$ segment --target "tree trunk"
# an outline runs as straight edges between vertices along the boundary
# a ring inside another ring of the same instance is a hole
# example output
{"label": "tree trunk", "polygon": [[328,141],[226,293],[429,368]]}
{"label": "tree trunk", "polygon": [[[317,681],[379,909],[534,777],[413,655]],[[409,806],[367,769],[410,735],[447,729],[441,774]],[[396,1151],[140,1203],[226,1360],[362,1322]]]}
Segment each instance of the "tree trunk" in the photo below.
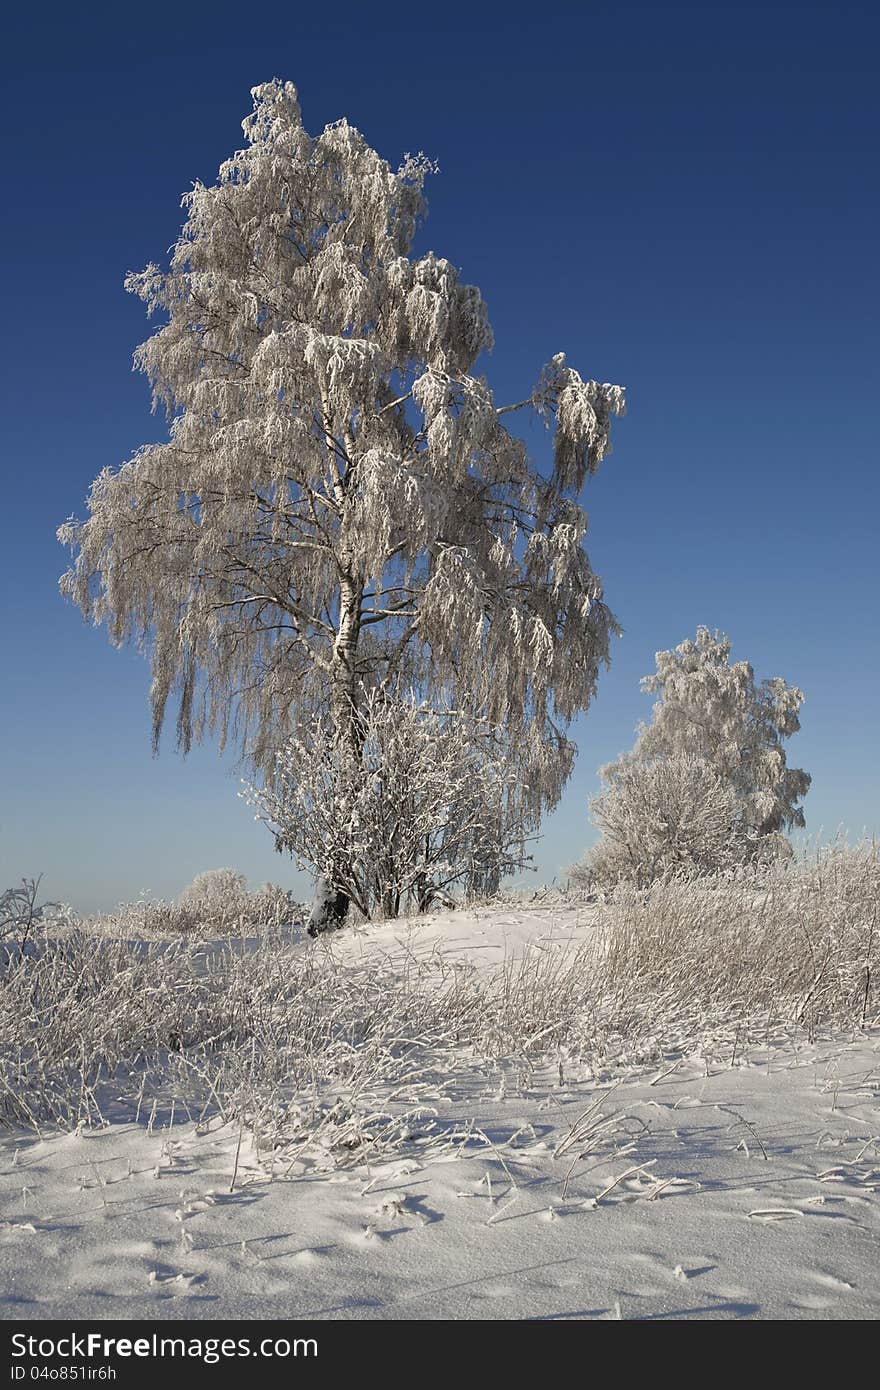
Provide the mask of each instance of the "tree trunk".
{"label": "tree trunk", "polygon": [[363,588],[353,577],[346,577],[341,583],[339,627],[333,646],[331,675],[332,686],[331,705],[337,740],[342,750],[359,763],[362,745],[357,716],[357,704],[356,657],[361,628],[361,608]]}
{"label": "tree trunk", "polygon": [[[341,583],[339,626],[333,648],[331,675],[331,712],[333,720],[340,773],[344,786],[349,766],[353,777],[359,767],[362,753],[362,739],[358,721],[356,656],[361,627],[362,586],[352,575],[345,575]],[[348,913],[351,899],[346,885],[350,883],[349,866],[345,862],[344,851],[340,850],[339,860],[331,866],[328,877],[319,881],[310,911],[308,933],[314,937],[323,932],[342,926]]]}
{"label": "tree trunk", "polygon": [[348,894],[332,885],[326,878],[322,878],[317,883],[308,918],[307,932],[313,938],[326,931],[331,931],[343,925],[350,903]]}

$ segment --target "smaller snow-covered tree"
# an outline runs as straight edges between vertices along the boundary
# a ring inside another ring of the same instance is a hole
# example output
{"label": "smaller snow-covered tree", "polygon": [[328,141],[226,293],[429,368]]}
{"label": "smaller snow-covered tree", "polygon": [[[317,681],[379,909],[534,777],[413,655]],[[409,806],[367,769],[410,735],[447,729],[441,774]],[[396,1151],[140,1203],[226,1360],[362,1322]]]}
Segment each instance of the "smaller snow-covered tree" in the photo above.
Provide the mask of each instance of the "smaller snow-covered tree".
{"label": "smaller snow-covered tree", "polygon": [[812,782],[806,771],[788,767],[782,742],[800,729],[798,714],[805,695],[779,676],[756,683],[752,666],[744,661],[730,664],[731,642],[726,634],[700,627],[694,640],[687,640],[673,650],[656,653],[656,673],[642,681],[643,689],[659,696],[650,724],[642,726],[634,749],[606,770],[611,781],[626,761],[646,763],[678,753],[689,753],[706,761],[736,796],[743,825],[752,835],[765,836],[806,824],[799,804]]}
{"label": "smaller snow-covered tree", "polygon": [[784,829],[805,824],[799,802],[811,786],[808,773],[788,767],[782,741],[800,729],[798,714],[804,694],[778,677],[757,684],[748,662],[730,663],[731,643],[727,635],[700,627],[694,640],[656,655],[657,672],[643,681],[643,689],[660,695],[650,724],[642,725],[634,748],[600,772],[606,789],[590,805],[603,837],[573,871],[574,882],[604,884],[625,880],[645,885],[670,872],[714,872],[745,862],[766,862],[791,853]]}
{"label": "smaller snow-covered tree", "polygon": [[[407,905],[423,912],[435,902],[449,902],[456,887],[471,893],[493,891],[503,875],[527,862],[525,847],[538,822],[540,802],[530,800],[509,745],[502,744],[487,722],[461,711],[437,711],[411,697],[393,699],[374,691],[364,695],[359,715],[360,759],[353,761],[341,750],[330,720],[316,719],[304,736],[291,738],[279,756],[276,777],[265,787],[244,792],[275,832],[277,848],[289,851],[300,868],[311,872],[319,884],[312,915],[313,934],[342,921],[348,900],[366,917],[396,917]],[[344,898],[336,911],[336,894]]]}

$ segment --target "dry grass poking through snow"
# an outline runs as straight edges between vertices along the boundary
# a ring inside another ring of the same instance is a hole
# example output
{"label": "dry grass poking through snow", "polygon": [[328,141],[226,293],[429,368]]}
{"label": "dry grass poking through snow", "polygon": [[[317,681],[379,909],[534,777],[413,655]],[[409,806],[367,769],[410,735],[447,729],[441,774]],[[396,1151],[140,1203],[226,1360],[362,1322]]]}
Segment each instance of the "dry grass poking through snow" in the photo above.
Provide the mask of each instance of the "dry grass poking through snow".
{"label": "dry grass poking through snow", "polygon": [[38,1131],[100,1124],[110,1116],[152,1123],[157,1115],[238,1123],[274,1161],[292,1165],[303,1155],[327,1168],[402,1151],[413,1139],[443,1147],[461,1135],[438,1118],[440,1103],[465,1091],[475,1072],[500,1069],[513,1086],[669,1064],[692,1053],[730,1062],[754,1041],[870,1025],[879,1014],[873,985],[878,961],[877,903],[880,896],[880,857],[874,845],[829,850],[812,862],[740,879],[666,882],[647,894],[621,893],[597,911],[594,934],[578,951],[532,949],[491,973],[442,955],[345,963],[328,950],[269,942],[251,955],[219,945],[110,939],[81,931],[7,959],[0,980],[0,1118]]}
{"label": "dry grass poking through snow", "polygon": [[810,859],[722,879],[674,879],[658,884],[647,894],[619,889],[603,916],[605,978],[631,995],[668,1000],[672,1010],[684,1008],[710,1023],[736,1018],[746,1027],[762,1014],[774,1021],[801,1026],[810,1036],[824,1027],[864,1025],[880,1011],[876,996],[876,973],[880,943],[877,914],[880,903],[880,855],[876,844],[867,842],[853,848],[837,843]]}
{"label": "dry grass poking through snow", "polygon": [[[236,892],[207,894],[202,897],[184,894],[177,902],[143,896],[135,902],[121,904],[112,911],[94,916],[80,925],[92,935],[143,940],[163,940],[170,937],[185,936],[198,941],[223,937],[250,937],[277,934],[294,920],[302,917],[306,909],[293,901],[288,893],[274,885],[268,884],[252,892],[243,889]],[[73,915],[66,909],[64,920],[73,923]]]}

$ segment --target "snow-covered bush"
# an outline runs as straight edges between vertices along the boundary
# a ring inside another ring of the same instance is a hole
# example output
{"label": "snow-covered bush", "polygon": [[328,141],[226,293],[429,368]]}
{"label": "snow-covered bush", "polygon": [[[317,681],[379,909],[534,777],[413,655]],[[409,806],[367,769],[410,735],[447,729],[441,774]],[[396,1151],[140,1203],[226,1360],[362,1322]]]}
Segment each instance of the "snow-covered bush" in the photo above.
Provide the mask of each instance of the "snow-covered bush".
{"label": "snow-covered bush", "polygon": [[605,771],[606,789],[589,803],[592,817],[603,833],[600,840],[571,872],[575,887],[606,887],[625,880],[643,888],[664,875],[695,872],[714,873],[744,862],[756,853],[759,839],[746,831],[737,795],[705,759],[689,754],[677,754],[644,762],[624,759]]}
{"label": "snow-covered bush", "polygon": [[179,900],[182,905],[198,903],[237,902],[245,902],[249,895],[247,879],[245,875],[228,868],[222,868],[200,872],[181,893]]}
{"label": "snow-covered bush", "polygon": [[331,724],[319,718],[302,736],[289,741],[279,756],[275,782],[260,790],[249,788],[246,794],[273,829],[279,849],[289,851],[300,867],[313,873],[319,885],[313,917],[317,926],[332,923],[337,891],[366,917],[394,917],[408,907],[419,910],[450,901],[453,891],[482,895],[496,888],[502,876],[526,864],[525,846],[537,820],[520,785],[519,771],[505,746],[497,744],[487,723],[458,710],[440,714],[411,697],[394,700],[374,691],[363,696],[359,714],[357,758],[335,737]]}
{"label": "snow-covered bush", "polygon": [[193,914],[202,924],[219,922],[228,923],[231,918],[252,925],[281,924],[290,922],[302,915],[302,908],[290,892],[273,883],[266,883],[253,892],[249,888],[246,876],[229,868],[202,871],[181,893],[178,904],[183,914]]}
{"label": "snow-covered bush", "polygon": [[109,911],[78,919],[68,912],[61,935],[67,936],[76,926],[87,934],[106,938],[152,940],[177,937],[190,937],[201,940],[217,937],[261,937],[302,920],[306,911],[290,891],[269,882],[251,893],[246,887],[227,896],[210,890],[214,873],[227,873],[232,871],[209,871],[194,881],[196,886],[202,878],[208,879],[207,892],[194,892],[191,884],[176,901],[161,900],[144,894],[138,900],[121,904]]}

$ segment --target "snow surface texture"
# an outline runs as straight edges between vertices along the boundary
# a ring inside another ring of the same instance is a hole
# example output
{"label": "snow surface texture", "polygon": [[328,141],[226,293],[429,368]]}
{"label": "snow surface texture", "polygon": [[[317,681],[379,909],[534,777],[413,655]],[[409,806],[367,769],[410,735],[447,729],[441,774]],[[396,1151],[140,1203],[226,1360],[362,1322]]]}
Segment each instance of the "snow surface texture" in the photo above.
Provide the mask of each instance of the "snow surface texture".
{"label": "snow surface texture", "polygon": [[[880,1034],[751,1047],[730,1066],[693,1056],[638,1075],[567,1076],[565,1065],[524,1079],[484,1065],[437,1092],[448,1143],[414,1135],[401,1156],[327,1171],[309,1157],[276,1163],[255,1152],[236,1124],[197,1125],[168,1113],[42,1140],[19,1131],[0,1138],[0,1316],[7,1318],[281,1318],[369,1319],[773,1318],[866,1318],[880,1311]],[[443,913],[415,929],[401,922],[347,932],[301,949],[332,952],[337,961],[444,950],[483,969],[534,945],[563,949],[589,930],[589,912],[559,907]]]}

